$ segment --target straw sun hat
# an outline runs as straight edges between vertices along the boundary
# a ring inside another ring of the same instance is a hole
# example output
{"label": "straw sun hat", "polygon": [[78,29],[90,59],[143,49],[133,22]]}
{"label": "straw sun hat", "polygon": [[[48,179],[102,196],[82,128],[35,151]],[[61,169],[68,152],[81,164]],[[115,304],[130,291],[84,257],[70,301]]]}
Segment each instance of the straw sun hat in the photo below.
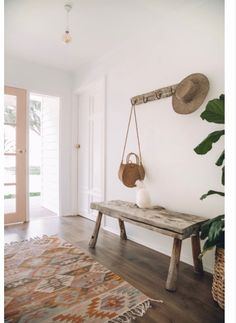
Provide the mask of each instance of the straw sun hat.
{"label": "straw sun hat", "polygon": [[209,88],[209,83],[208,78],[204,75],[200,73],[195,73],[188,76],[181,81],[177,86],[175,92],[172,97],[172,103],[174,111],[180,114],[188,114],[193,112],[199,108],[202,104],[207,95]]}

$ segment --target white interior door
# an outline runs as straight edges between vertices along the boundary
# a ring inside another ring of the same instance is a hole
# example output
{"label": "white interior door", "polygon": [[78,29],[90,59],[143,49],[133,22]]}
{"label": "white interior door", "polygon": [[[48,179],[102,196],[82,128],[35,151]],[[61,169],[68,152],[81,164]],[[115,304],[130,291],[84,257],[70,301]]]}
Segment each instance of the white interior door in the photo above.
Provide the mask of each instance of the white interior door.
{"label": "white interior door", "polygon": [[78,101],[78,162],[78,214],[94,220],[96,219],[96,213],[90,209],[90,203],[94,201],[100,201],[104,200],[104,124],[105,102],[105,87],[104,80],[100,80],[79,93]]}

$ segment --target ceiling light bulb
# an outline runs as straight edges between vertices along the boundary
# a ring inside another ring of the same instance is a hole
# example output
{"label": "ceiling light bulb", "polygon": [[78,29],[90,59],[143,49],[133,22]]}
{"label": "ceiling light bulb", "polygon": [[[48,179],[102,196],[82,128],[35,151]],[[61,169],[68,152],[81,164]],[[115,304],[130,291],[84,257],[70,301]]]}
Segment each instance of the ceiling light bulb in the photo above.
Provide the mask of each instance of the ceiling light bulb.
{"label": "ceiling light bulb", "polygon": [[66,44],[70,43],[72,40],[72,38],[70,32],[67,30],[66,30],[63,36],[63,42]]}
{"label": "ceiling light bulb", "polygon": [[70,35],[69,28],[69,14],[72,8],[72,4],[68,3],[64,5],[64,6],[66,13],[66,22],[65,33],[63,35],[62,39],[65,44],[67,44],[71,42],[72,40],[71,33]]}

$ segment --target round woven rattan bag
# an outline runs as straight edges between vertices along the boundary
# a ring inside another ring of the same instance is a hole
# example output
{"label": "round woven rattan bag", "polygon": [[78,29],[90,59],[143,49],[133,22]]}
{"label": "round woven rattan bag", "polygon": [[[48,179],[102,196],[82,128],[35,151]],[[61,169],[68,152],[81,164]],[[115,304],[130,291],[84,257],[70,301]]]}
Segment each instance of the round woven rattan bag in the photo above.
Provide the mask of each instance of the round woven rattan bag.
{"label": "round woven rattan bag", "polygon": [[[139,157],[134,153],[129,153],[126,159],[126,163],[121,162],[118,175],[123,184],[128,187],[136,187],[135,182],[138,180],[143,180],[145,176],[145,171],[143,166],[139,159]],[[131,159],[132,155],[135,156],[136,160],[134,163]]]}

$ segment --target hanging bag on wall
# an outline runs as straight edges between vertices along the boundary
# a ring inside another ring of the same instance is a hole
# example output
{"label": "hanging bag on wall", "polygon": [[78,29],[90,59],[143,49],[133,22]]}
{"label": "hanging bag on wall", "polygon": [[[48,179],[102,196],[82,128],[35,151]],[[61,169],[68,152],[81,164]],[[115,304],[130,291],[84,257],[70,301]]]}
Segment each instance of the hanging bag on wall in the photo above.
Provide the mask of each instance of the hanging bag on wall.
{"label": "hanging bag on wall", "polygon": [[[144,168],[142,164],[142,160],[141,153],[139,136],[138,129],[135,105],[132,105],[130,114],[129,119],[128,126],[126,134],[125,142],[123,151],[122,158],[118,174],[119,179],[120,179],[125,186],[130,187],[135,187],[135,182],[138,180],[143,180],[145,176],[145,172]],[[126,162],[124,162],[124,158],[127,141],[132,115],[134,113],[135,126],[136,130],[137,140],[138,142],[139,156],[136,154],[132,152],[128,154],[126,158]],[[133,158],[134,156],[134,160],[132,160]]]}

